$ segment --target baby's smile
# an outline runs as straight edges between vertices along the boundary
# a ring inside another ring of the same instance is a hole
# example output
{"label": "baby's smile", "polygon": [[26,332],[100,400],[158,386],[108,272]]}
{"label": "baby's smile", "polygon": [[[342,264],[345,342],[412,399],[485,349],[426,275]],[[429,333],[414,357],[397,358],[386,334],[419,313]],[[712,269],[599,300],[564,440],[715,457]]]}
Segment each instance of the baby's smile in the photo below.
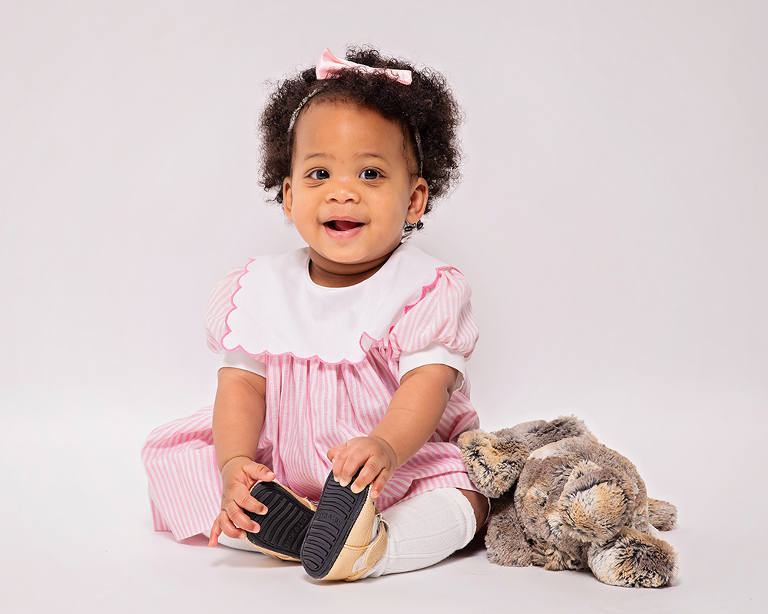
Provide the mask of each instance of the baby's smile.
{"label": "baby's smile", "polygon": [[361,222],[349,218],[345,219],[333,219],[323,224],[326,230],[326,233],[329,238],[336,241],[341,240],[351,239],[357,236],[362,230],[365,225]]}
{"label": "baby's smile", "polygon": [[363,222],[358,222],[354,220],[344,219],[334,219],[324,223],[324,225],[330,230],[340,232],[346,232],[362,226],[363,226]]}

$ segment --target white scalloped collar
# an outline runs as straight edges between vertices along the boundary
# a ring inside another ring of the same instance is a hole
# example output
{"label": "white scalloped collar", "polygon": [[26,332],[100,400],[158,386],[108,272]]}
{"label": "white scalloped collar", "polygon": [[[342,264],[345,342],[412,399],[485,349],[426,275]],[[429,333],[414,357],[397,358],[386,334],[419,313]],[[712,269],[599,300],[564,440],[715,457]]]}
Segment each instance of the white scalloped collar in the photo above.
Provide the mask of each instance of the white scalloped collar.
{"label": "white scalloped collar", "polygon": [[420,301],[429,286],[436,282],[439,270],[448,266],[406,242],[398,248],[380,270],[363,282],[346,288],[329,288],[316,285],[308,275],[309,252],[307,247],[283,255],[255,257],[247,266],[232,297],[232,307],[226,319],[228,330],[219,342],[225,350],[241,349],[254,356],[290,354],[303,359],[317,358],[326,363],[360,363],[373,342],[383,340],[391,328],[404,314],[409,307]]}

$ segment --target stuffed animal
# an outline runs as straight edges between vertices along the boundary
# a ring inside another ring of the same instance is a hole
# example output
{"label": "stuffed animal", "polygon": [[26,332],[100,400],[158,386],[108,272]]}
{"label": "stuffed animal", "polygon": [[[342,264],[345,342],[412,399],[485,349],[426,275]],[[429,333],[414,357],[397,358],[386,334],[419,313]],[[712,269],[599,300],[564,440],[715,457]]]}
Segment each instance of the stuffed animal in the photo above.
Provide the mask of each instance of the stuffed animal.
{"label": "stuffed animal", "polygon": [[626,587],[660,587],[668,584],[677,575],[677,555],[671,546],[660,537],[658,531],[672,529],[676,522],[676,508],[672,504],[647,497],[645,485],[633,464],[623,456],[599,443],[580,420],[574,417],[561,417],[552,421],[533,421],[491,433],[478,430],[463,433],[457,440],[471,480],[492,502],[486,537],[489,558],[492,563],[507,566],[541,566],[551,570],[576,570],[588,568],[603,583]]}

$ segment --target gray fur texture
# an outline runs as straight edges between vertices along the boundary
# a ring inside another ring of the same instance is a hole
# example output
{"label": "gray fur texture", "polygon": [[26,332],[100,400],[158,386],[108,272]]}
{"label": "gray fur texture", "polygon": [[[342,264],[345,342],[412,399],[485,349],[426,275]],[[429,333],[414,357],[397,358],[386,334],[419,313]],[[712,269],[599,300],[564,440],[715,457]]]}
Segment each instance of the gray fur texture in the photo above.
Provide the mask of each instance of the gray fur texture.
{"label": "gray fur texture", "polygon": [[598,442],[581,420],[571,416],[549,421],[533,421],[491,433],[476,430],[464,433],[457,440],[471,480],[492,502],[486,540],[490,562],[507,566],[541,566],[551,570],[590,569],[599,580],[608,584],[630,587],[658,587],[668,585],[677,573],[677,556],[672,547],[657,536],[655,529],[670,530],[676,523],[675,505],[647,497],[645,485],[635,467],[629,460]]}

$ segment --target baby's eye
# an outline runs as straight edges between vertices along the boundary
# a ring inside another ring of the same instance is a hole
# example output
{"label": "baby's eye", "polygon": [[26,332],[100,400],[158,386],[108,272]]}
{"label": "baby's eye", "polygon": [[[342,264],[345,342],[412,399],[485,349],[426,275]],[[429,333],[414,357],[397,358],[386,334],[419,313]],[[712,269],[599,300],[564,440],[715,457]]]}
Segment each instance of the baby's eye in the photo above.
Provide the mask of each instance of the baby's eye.
{"label": "baby's eye", "polygon": [[367,180],[374,180],[380,177],[380,173],[373,169],[366,169],[361,172],[359,178]]}
{"label": "baby's eye", "polygon": [[330,176],[327,170],[323,169],[318,169],[314,171],[309,175],[311,179],[321,180],[328,179]]}

